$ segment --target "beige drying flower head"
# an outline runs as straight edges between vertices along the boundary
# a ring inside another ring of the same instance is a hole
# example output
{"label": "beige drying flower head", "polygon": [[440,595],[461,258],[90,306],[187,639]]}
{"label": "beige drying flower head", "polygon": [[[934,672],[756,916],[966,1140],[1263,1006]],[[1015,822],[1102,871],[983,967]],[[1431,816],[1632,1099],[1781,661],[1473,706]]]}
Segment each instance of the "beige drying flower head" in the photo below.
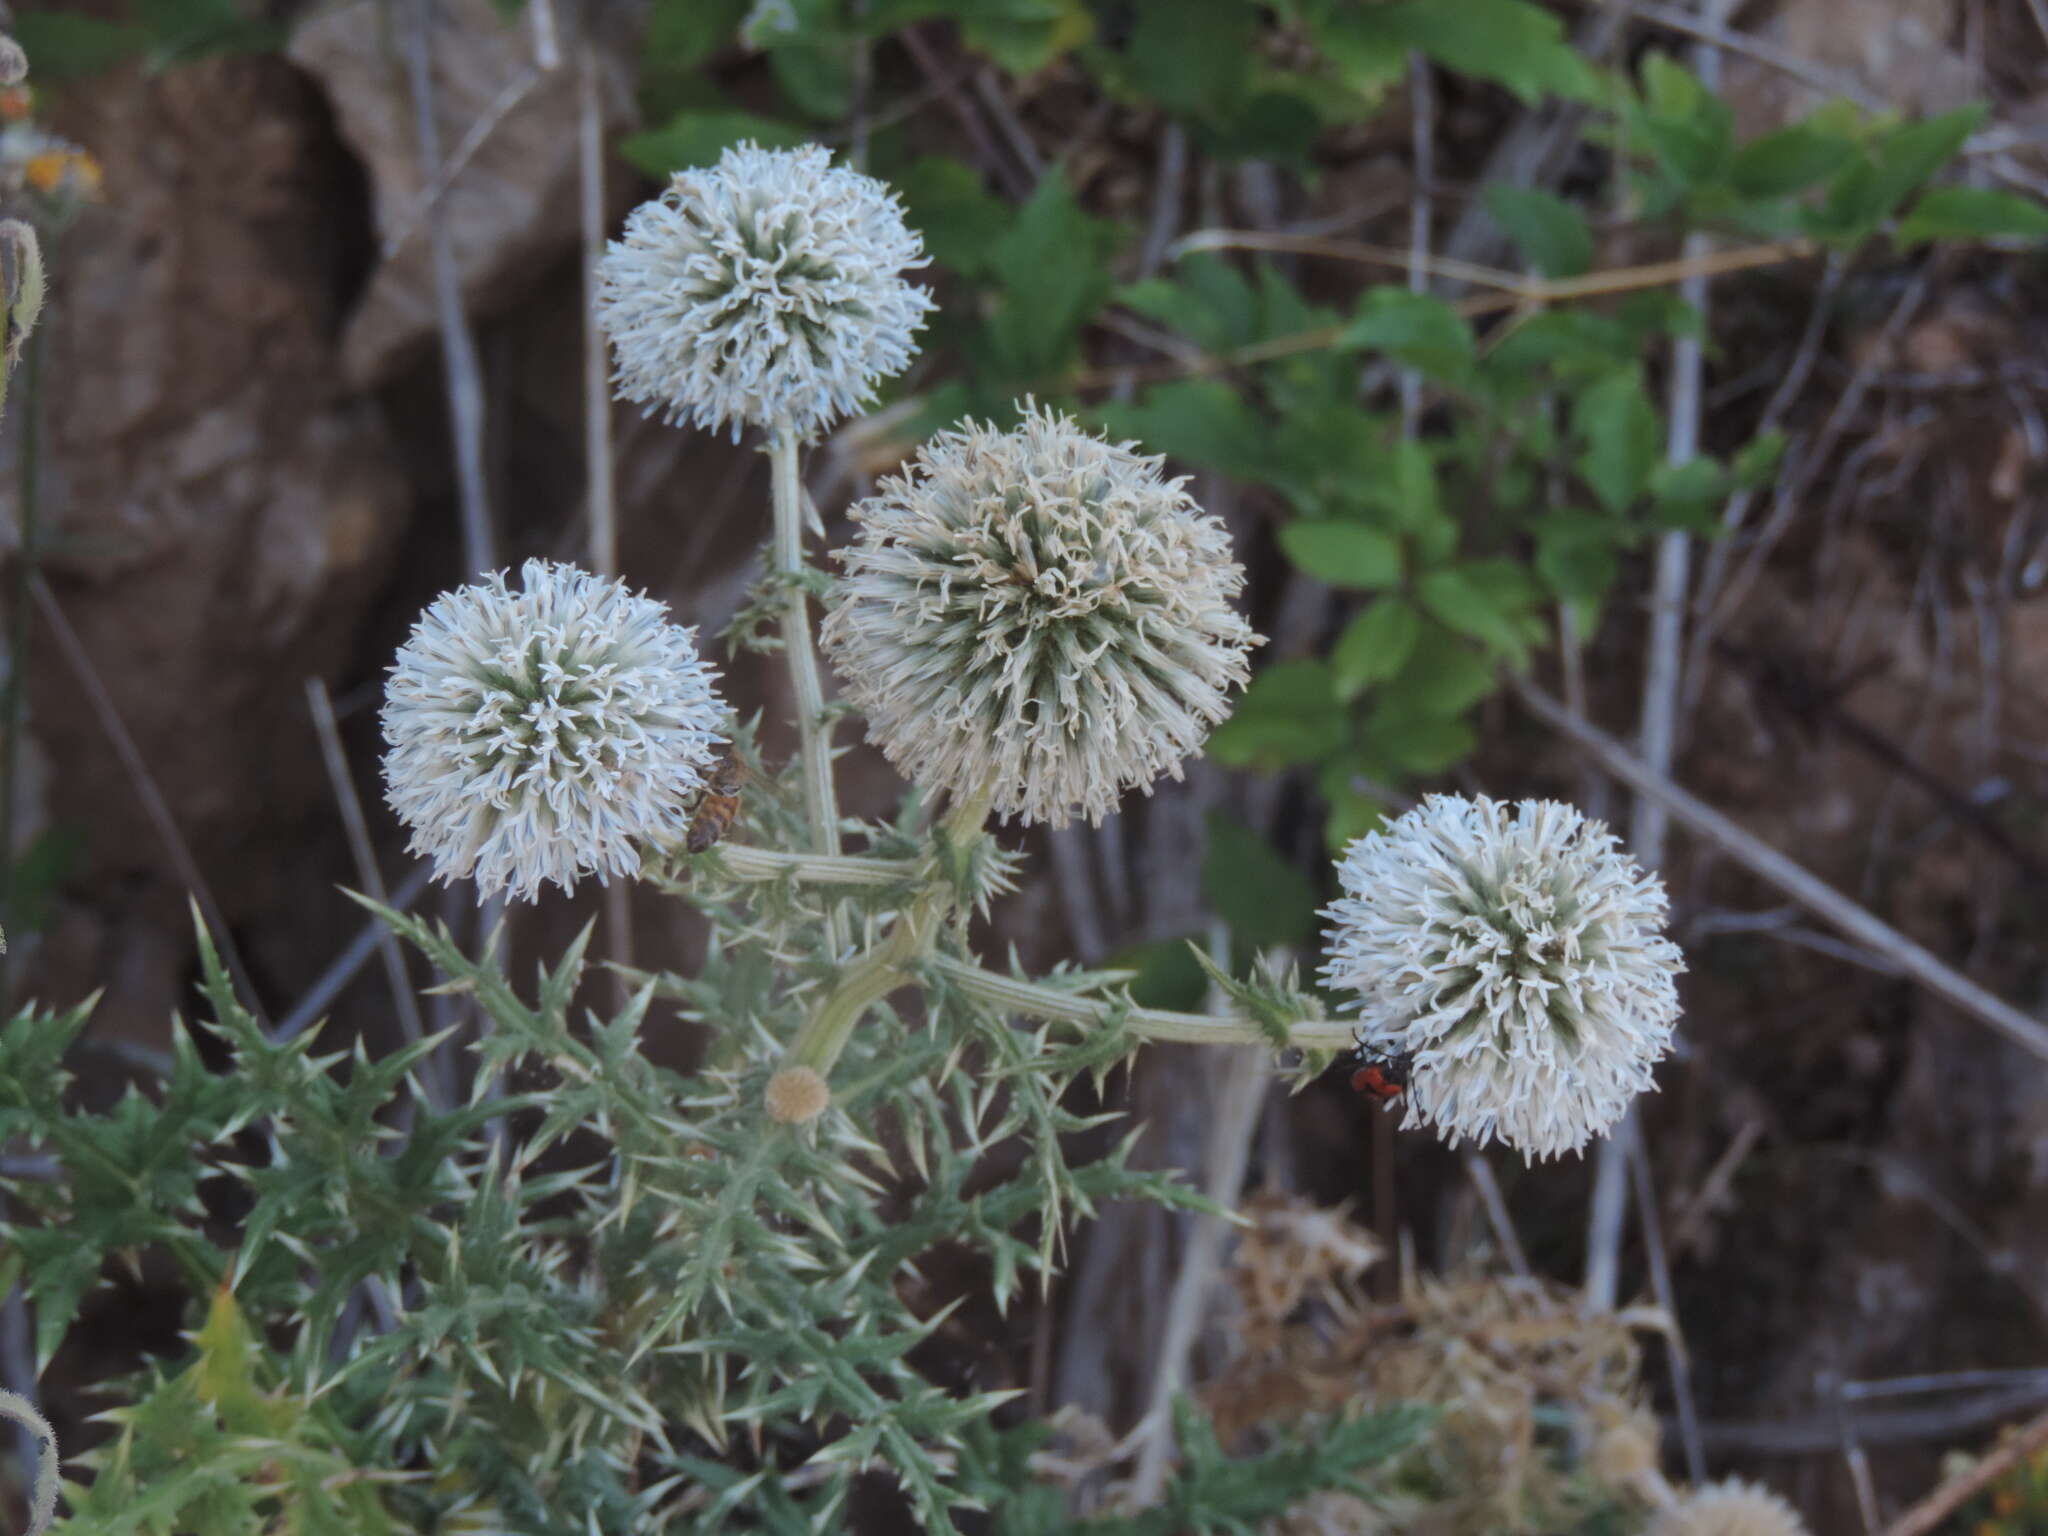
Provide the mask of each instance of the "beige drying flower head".
{"label": "beige drying flower head", "polygon": [[1659,1483],[1660,1438],[1657,1420],[1640,1403],[1624,1397],[1596,1403],[1590,1413],[1593,1433],[1587,1468],[1598,1482],[1610,1488],[1644,1490]]}
{"label": "beige drying flower head", "polygon": [[869,736],[908,779],[924,788],[967,793],[993,783],[996,812],[1058,827],[1079,815],[1099,824],[1125,791],[1174,775],[1229,711],[1229,693],[1248,682],[1247,651],[1260,640],[1230,604],[1244,583],[1225,528],[1161,473],[1162,461],[1085,432],[1069,418],[1027,403],[1022,423],[1006,434],[970,421],[927,442],[904,474],[852,509],[860,538],[838,556],[846,567],[821,637],[852,699],[869,718]]}
{"label": "beige drying flower head", "polygon": [[1809,1536],[1807,1529],[1791,1506],[1771,1492],[1736,1478],[1697,1488],[1655,1518],[1645,1536]]}
{"label": "beige drying flower head", "polygon": [[805,1124],[821,1115],[830,1104],[830,1090],[825,1078],[813,1068],[803,1065],[781,1068],[772,1075],[765,1089],[765,1106],[771,1119],[784,1124]]}

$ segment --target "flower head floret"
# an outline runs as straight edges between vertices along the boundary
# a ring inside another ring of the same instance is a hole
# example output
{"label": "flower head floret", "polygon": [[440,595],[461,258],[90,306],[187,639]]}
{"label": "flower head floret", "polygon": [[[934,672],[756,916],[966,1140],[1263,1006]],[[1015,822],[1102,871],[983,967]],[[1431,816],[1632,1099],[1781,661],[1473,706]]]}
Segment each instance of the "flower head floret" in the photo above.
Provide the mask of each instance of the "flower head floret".
{"label": "flower head floret", "polygon": [[1361,1041],[1370,1052],[1412,1055],[1407,1118],[1483,1144],[1495,1136],[1532,1158],[1575,1150],[1619,1120],[1636,1094],[1652,1085],[1651,1066],[1668,1051],[1679,1008],[1674,979],[1684,964],[1663,931],[1666,902],[1661,882],[1640,872],[1604,827],[1562,803],[1526,801],[1514,808],[1483,798],[1432,796],[1382,830],[1354,841],[1338,866],[1345,895],[1328,910],[1326,981],[1358,994]]}
{"label": "flower head floret", "polygon": [[1077,814],[1099,823],[1124,791],[1173,774],[1229,711],[1228,694],[1248,681],[1247,651],[1260,640],[1229,602],[1244,584],[1225,527],[1161,474],[1161,461],[1084,432],[1066,417],[1028,407],[1023,422],[1008,434],[969,422],[926,443],[907,472],[852,509],[859,539],[839,556],[846,568],[822,638],[853,700],[869,718],[869,736],[905,775],[923,787],[964,792],[992,783],[996,812],[1058,827]]}
{"label": "flower head floret", "polygon": [[569,889],[580,876],[637,873],[640,840],[679,838],[686,828],[688,803],[713,755],[724,712],[690,631],[669,623],[664,605],[575,567],[531,559],[521,571],[522,591],[510,590],[504,572],[441,596],[421,616],[392,669],[382,716],[389,801],[443,881],[474,875],[480,891],[532,899],[544,879]]}
{"label": "flower head floret", "polygon": [[1761,1487],[1734,1478],[1699,1487],[1659,1515],[1650,1528],[1647,1536],[1807,1536],[1807,1529],[1791,1506],[1778,1496]]}
{"label": "flower head floret", "polygon": [[805,437],[871,400],[878,379],[901,372],[915,352],[914,333],[933,304],[926,292],[903,281],[902,271],[927,264],[918,235],[906,227],[896,198],[882,183],[832,163],[824,148],[762,149],[750,143],[729,148],[714,167],[678,172],[662,196],[639,205],[602,259],[595,317],[613,344],[619,397],[710,430],[787,423]]}

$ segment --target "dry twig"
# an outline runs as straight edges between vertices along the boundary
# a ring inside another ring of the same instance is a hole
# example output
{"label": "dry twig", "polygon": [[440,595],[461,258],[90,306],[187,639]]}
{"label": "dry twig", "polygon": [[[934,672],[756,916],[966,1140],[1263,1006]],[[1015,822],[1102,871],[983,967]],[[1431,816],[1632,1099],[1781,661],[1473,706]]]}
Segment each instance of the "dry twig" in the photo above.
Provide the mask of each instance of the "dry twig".
{"label": "dry twig", "polygon": [[[453,435],[467,575],[476,575],[494,569],[496,562],[483,459],[485,397],[474,342],[463,307],[460,273],[443,205],[436,199],[426,209],[432,252],[432,284],[443,355],[444,378]],[[407,43],[418,149],[422,165],[431,169],[442,164],[432,50],[432,0],[412,0]]]}
{"label": "dry twig", "polygon": [[2048,1446],[2048,1413],[2043,1413],[2004,1438],[1998,1446],[1968,1470],[1943,1482],[1886,1528],[1881,1536],[1926,1536],[1959,1507],[2024,1459]]}
{"label": "dry twig", "polygon": [[[391,904],[351,774],[325,681],[315,677],[306,680],[306,692],[321,750],[363,892],[382,906]],[[417,1001],[396,936],[382,922],[374,925],[378,938],[378,948],[406,1044],[416,1044],[425,1036]],[[422,1076],[431,1108],[440,1109],[448,1103],[443,1063],[437,1056],[429,1059]]]}
{"label": "dry twig", "polygon": [[[1535,278],[1433,256],[1421,265],[1432,274],[1497,287],[1496,293],[1452,302],[1460,313],[1471,316],[1526,309],[1573,300],[1668,286],[1696,275],[1713,276],[1781,264],[1811,256],[1817,247],[1801,239],[1711,253],[1694,261],[1684,258],[1601,271],[1562,281]],[[1211,355],[1197,364],[1178,363],[1141,368],[1126,365],[1080,370],[1064,381],[1064,388],[1081,389],[1209,376],[1338,345],[1347,327],[1341,324],[1310,329]],[[1236,248],[1299,252],[1358,260],[1407,270],[1414,257],[1405,249],[1255,231],[1209,230],[1186,236],[1169,251],[1170,256],[1197,250]]]}
{"label": "dry twig", "polygon": [[231,935],[226,919],[175,821],[168,804],[84,646],[40,571],[29,576],[34,599],[126,772],[146,815],[162,839],[177,873],[203,917],[240,996],[260,1022],[265,1018],[263,1007]]}
{"label": "dry twig", "polygon": [[1903,971],[1941,999],[1985,1024],[2034,1056],[2048,1062],[2048,1027],[1963,976],[1920,945],[1644,763],[1615,740],[1569,712],[1553,698],[1519,678],[1512,688],[1530,712],[1568,737],[1632,790],[1663,800],[1673,818],[1757,876],[1851,938],[1896,959]]}

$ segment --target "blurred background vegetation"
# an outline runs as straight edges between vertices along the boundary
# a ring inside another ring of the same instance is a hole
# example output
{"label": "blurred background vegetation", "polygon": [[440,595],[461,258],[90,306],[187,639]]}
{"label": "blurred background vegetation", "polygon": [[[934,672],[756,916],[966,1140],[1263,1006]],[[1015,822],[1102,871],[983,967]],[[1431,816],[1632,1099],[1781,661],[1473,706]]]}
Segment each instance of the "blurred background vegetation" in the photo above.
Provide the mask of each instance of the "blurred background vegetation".
{"label": "blurred background vegetation", "polygon": [[[1902,1507],[1937,1478],[1941,1455],[2048,1398],[2048,1070],[1698,843],[1645,830],[1626,793],[1514,703],[1506,668],[1662,762],[1670,775],[1993,991],[2037,1013],[2048,991],[2037,913],[2048,874],[2048,208],[2048,13],[2039,0],[1779,0],[1541,5],[1515,0],[678,0],[495,7],[484,0],[72,0],[13,9],[35,90],[16,117],[91,161],[50,219],[51,305],[5,430],[10,630],[6,991],[64,1006],[101,994],[74,1061],[80,1103],[101,1108],[164,1074],[171,1014],[192,1006],[192,883],[266,1020],[391,1044],[391,995],[347,886],[362,886],[304,688],[323,680],[394,900],[475,928],[474,904],[425,891],[373,789],[382,669],[422,603],[476,569],[538,554],[589,560],[580,200],[594,190],[607,232],[666,175],[740,140],[825,143],[900,189],[941,304],[918,364],[810,459],[811,492],[836,543],[847,504],[932,429],[1037,396],[1167,456],[1234,531],[1264,649],[1257,681],[1200,766],[1102,827],[1027,838],[1033,874],[993,921],[1029,962],[1129,966],[1144,1002],[1197,1008],[1206,983],[1182,941],[1313,955],[1330,851],[1435,786],[1571,799],[1623,829],[1665,874],[1691,965],[1681,1051],[1641,1113],[1644,1187],[1630,1220],[1591,1224],[1595,1162],[1496,1171],[1525,1268],[1556,1283],[1669,1304],[1691,1370],[1653,1343],[1647,1380],[1708,1467],[1770,1481],[1829,1531]],[[1077,1236],[1067,1277],[998,1318],[973,1272],[939,1276],[949,1349],[1042,1414],[1071,1403],[1122,1433],[1161,1371],[1160,1298],[1191,1247],[1187,1215],[1116,1209]],[[1351,1198],[1386,1247],[1368,1290],[1405,1262],[1442,1275],[1498,1273],[1511,1252],[1462,1160],[1323,1086],[1241,1116],[1252,1188],[1317,1209]],[[620,570],[713,636],[735,616],[756,569],[766,470],[753,450],[614,411],[607,422]],[[40,1390],[67,1449],[91,1443],[89,1383],[181,1345],[194,1320],[173,1270],[148,1254],[108,1270]],[[1233,1156],[1216,1105],[1229,1064],[1166,1048],[1110,1093],[1149,1126],[1139,1159],[1205,1179]],[[702,935],[642,897],[607,952],[689,970]],[[512,914],[513,970],[558,953],[596,905],[581,895]],[[787,753],[774,668],[736,655],[730,696],[765,708],[769,757]],[[1247,1325],[1219,1287],[1195,1380],[1221,1380]],[[850,811],[882,815],[897,787],[861,750]],[[688,1067],[698,1044],[656,1009],[645,1050]],[[28,1323],[18,1294],[0,1325],[0,1362],[19,1384]],[[33,569],[62,614],[22,620]]]}

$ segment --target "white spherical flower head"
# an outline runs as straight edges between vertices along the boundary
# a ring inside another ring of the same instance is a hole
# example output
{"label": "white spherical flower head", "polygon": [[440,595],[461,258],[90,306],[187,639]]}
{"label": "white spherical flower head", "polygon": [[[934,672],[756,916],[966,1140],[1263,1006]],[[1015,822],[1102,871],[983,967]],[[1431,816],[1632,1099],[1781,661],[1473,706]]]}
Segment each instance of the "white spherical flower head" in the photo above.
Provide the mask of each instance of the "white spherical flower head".
{"label": "white spherical flower head", "polygon": [[860,537],[838,556],[846,566],[822,638],[852,698],[869,718],[869,737],[915,784],[967,793],[992,782],[996,812],[1058,827],[1078,813],[1098,823],[1125,790],[1173,774],[1228,712],[1228,692],[1248,682],[1247,650],[1261,641],[1229,603],[1244,583],[1222,522],[1201,512],[1154,459],[1087,434],[1067,418],[1032,408],[1009,434],[969,422],[926,443],[909,470],[851,509]]}
{"label": "white spherical flower head", "polygon": [[1646,1536],[1808,1536],[1807,1529],[1790,1505],[1766,1489],[1734,1479],[1699,1487],[1671,1508],[1662,1512],[1652,1524]]}
{"label": "white spherical flower head", "polygon": [[1360,1034],[1367,1051],[1411,1057],[1407,1121],[1434,1124],[1455,1143],[1466,1136],[1483,1146],[1494,1135],[1531,1159],[1573,1151],[1614,1124],[1652,1080],[1651,1066],[1668,1051],[1679,1008],[1674,978],[1685,968],[1679,950],[1662,933],[1667,902],[1660,881],[1641,872],[1603,826],[1564,804],[1528,800],[1512,808],[1485,798],[1433,796],[1389,825],[1352,843],[1338,867],[1345,896],[1327,910],[1325,981],[1359,994]]}
{"label": "white spherical flower head", "polygon": [[568,889],[585,874],[637,873],[640,839],[680,838],[687,826],[686,804],[712,758],[724,712],[690,631],[667,622],[666,607],[615,582],[568,566],[532,559],[521,570],[522,591],[509,590],[504,572],[439,597],[420,618],[393,667],[382,715],[388,801],[413,834],[411,850],[429,856],[443,881],[474,875],[481,893],[533,898],[544,879]]}
{"label": "white spherical flower head", "polygon": [[822,146],[773,151],[749,143],[727,149],[715,167],[676,172],[666,193],[636,208],[602,259],[594,316],[614,346],[618,396],[709,430],[788,423],[806,437],[872,399],[877,380],[901,372],[915,352],[913,334],[934,302],[900,273],[927,264],[919,237],[905,225],[896,197],[880,182],[833,164]]}

